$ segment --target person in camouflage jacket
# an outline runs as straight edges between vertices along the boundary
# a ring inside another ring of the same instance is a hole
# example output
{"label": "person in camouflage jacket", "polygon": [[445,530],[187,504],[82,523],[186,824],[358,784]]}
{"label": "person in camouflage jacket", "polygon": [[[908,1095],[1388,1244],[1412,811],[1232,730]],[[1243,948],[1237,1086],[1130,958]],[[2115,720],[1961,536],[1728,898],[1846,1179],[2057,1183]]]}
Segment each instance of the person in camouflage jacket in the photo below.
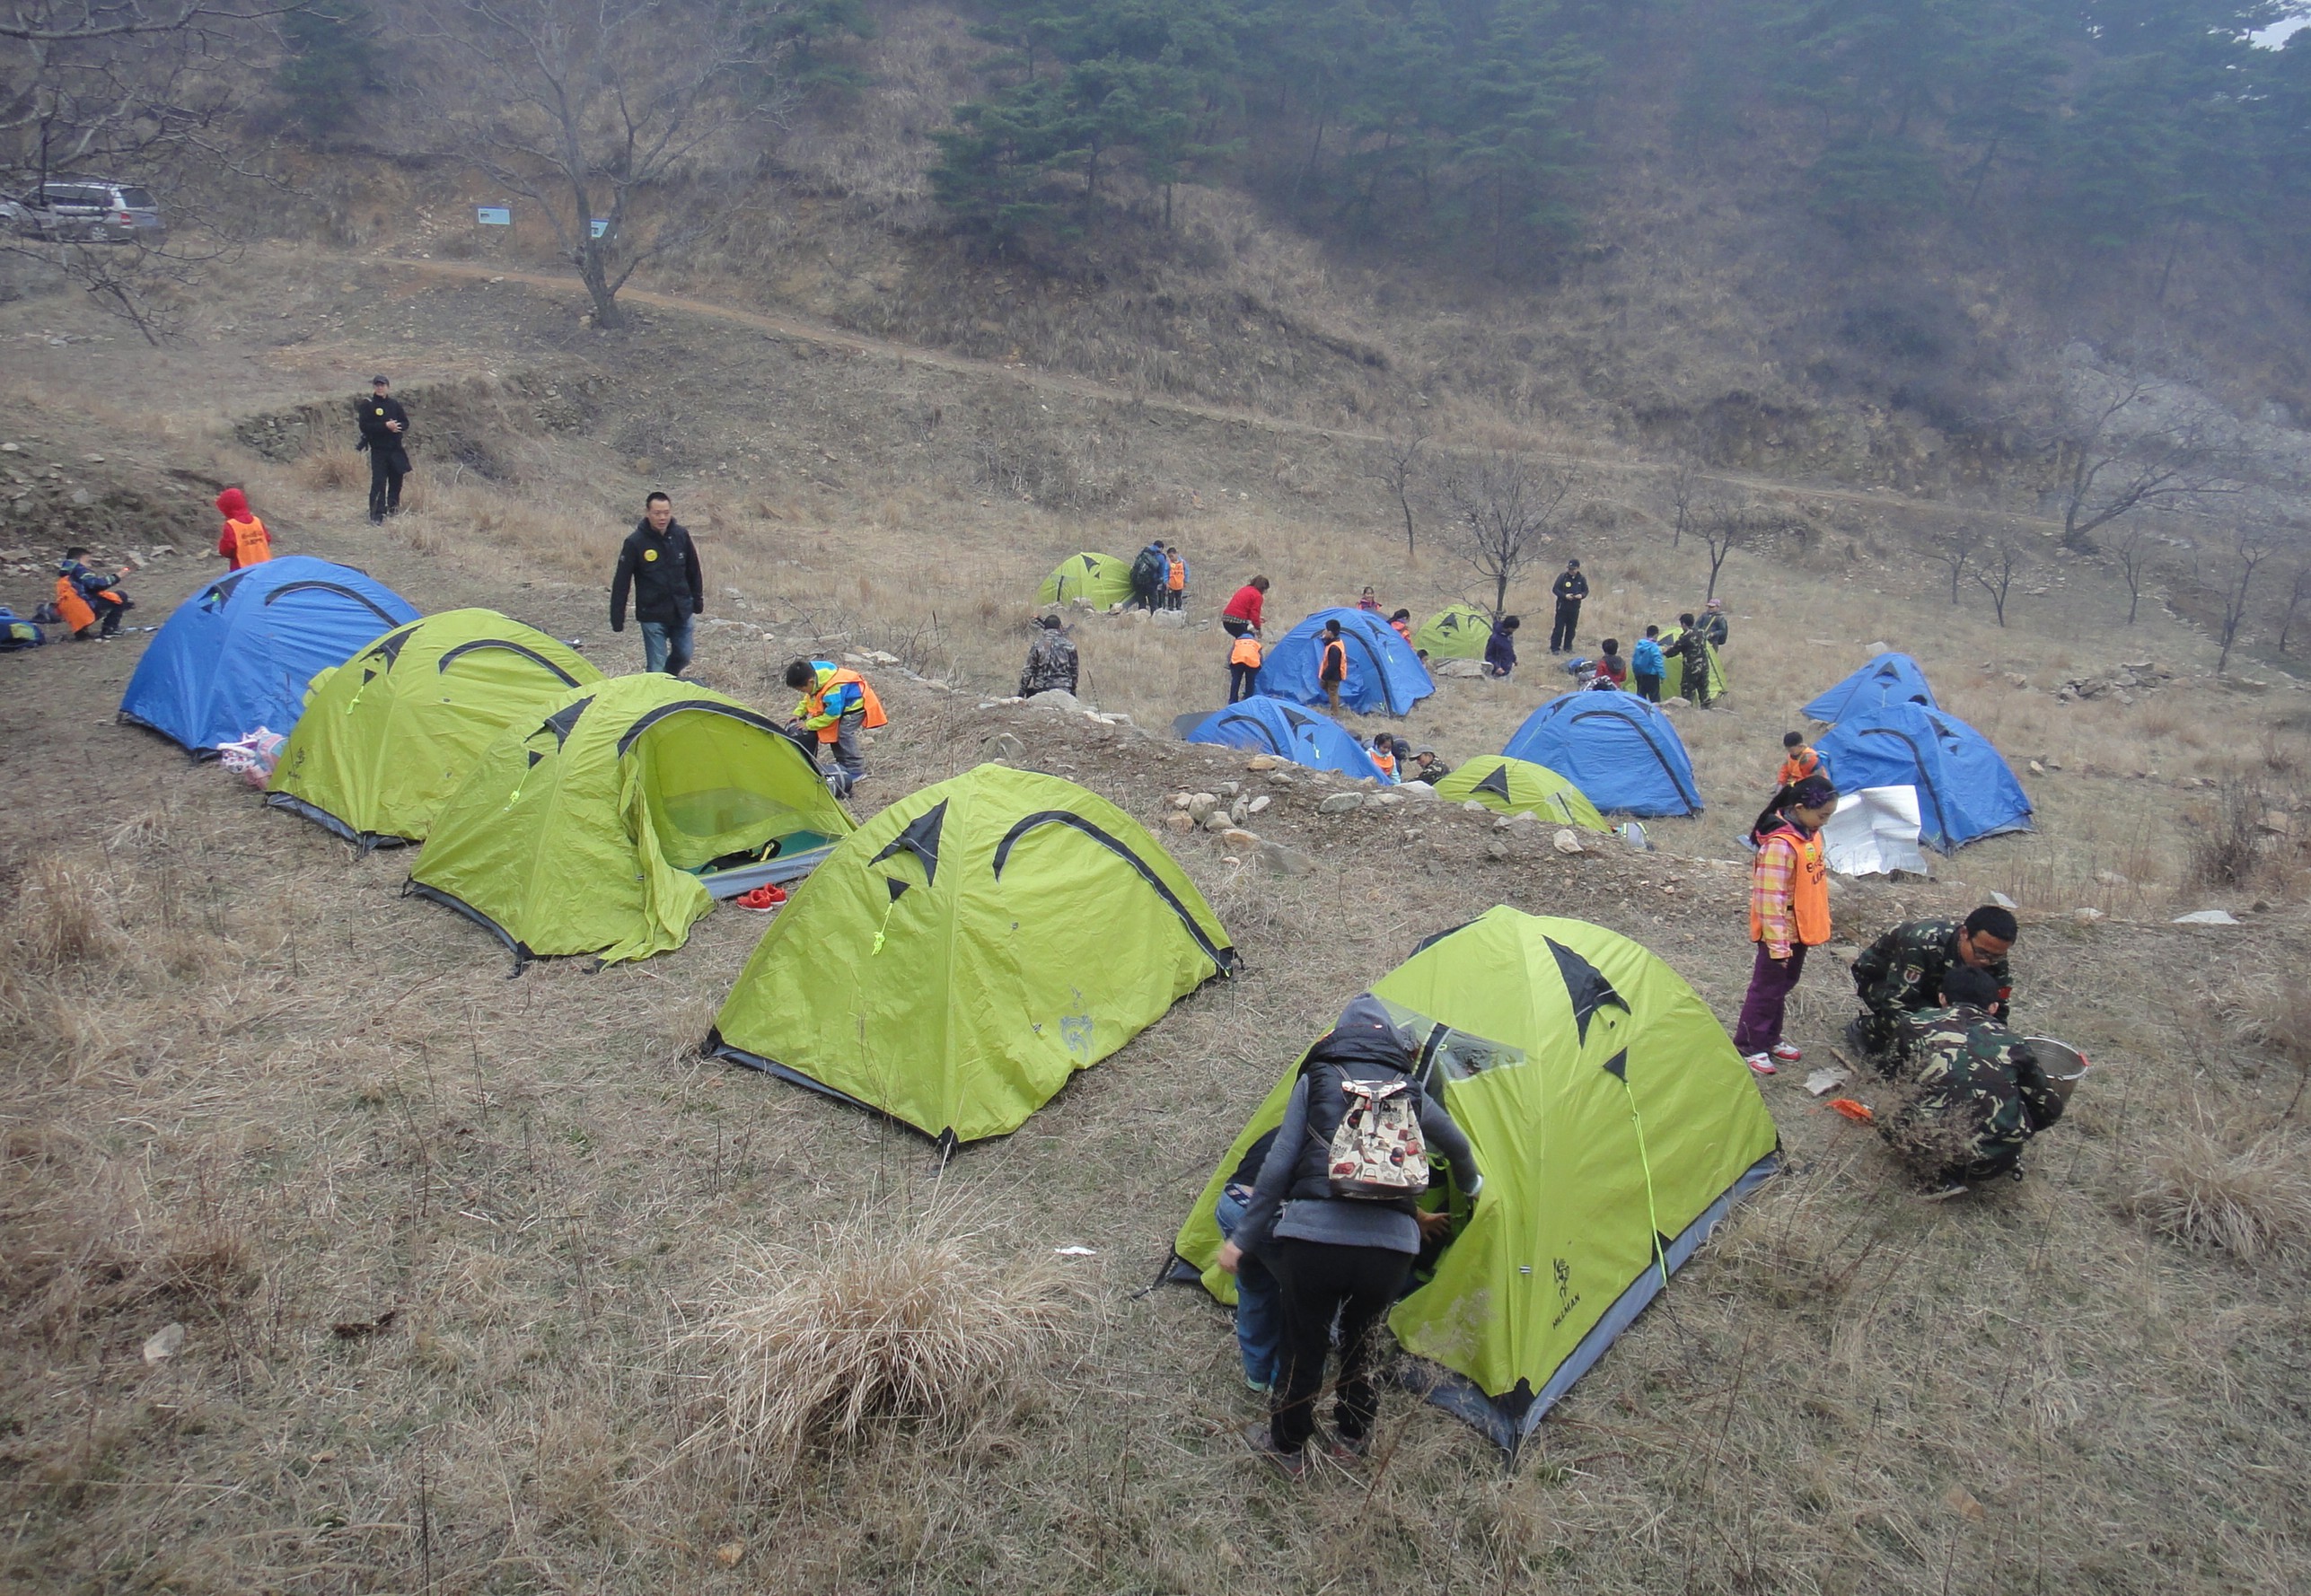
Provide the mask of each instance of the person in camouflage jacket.
{"label": "person in camouflage jacket", "polygon": [[1050,690],[1076,691],[1079,664],[1076,645],[1067,637],[1056,615],[1041,618],[1017,691],[1022,697]]}
{"label": "person in camouflage jacket", "polygon": [[2006,956],[2018,936],[2018,925],[2010,910],[1983,905],[1960,922],[1941,917],[1904,922],[1882,934],[1854,960],[1851,969],[1864,1012],[1848,1030],[1850,1040],[1885,1067],[1891,1062],[1899,1022],[1905,1013],[1942,1004],[1945,977],[1956,967],[1978,968],[1991,978],[1996,999],[1985,1007],[2000,1022],[2010,1017],[2012,985]]}
{"label": "person in camouflage jacket", "polygon": [[1962,964],[1949,972],[1942,988],[1943,1006],[1905,1013],[1895,1025],[1899,1074],[1908,1091],[1901,1103],[1879,1120],[1881,1133],[1895,1151],[1937,1187],[1963,1186],[2013,1171],[2030,1138],[2059,1121],[2065,1105],[2025,1039],[1993,1018],[1988,1010],[1997,993],[1989,972]]}

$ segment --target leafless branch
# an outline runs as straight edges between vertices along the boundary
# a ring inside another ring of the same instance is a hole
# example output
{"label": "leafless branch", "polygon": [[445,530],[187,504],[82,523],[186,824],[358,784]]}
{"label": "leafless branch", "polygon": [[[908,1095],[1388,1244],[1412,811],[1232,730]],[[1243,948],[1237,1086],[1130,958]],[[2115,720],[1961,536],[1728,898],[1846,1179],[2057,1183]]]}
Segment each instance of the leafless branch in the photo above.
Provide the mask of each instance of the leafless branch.
{"label": "leafless branch", "polygon": [[1459,466],[1446,478],[1444,488],[1454,510],[1459,533],[1457,553],[1493,589],[1491,612],[1496,620],[1506,611],[1508,589],[1529,566],[1543,557],[1546,548],[1568,515],[1567,504],[1580,478],[1571,467],[1535,463],[1520,455],[1497,452],[1474,463]]}

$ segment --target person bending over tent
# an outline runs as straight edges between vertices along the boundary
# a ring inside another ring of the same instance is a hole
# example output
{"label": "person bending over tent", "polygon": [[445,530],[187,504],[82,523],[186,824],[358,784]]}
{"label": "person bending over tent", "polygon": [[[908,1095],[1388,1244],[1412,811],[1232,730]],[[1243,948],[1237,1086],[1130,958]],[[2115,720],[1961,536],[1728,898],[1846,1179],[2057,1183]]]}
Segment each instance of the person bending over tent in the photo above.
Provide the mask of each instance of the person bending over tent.
{"label": "person bending over tent", "polygon": [[1878,937],[1853,961],[1852,973],[1865,1013],[1849,1024],[1846,1035],[1855,1047],[1878,1061],[1882,1071],[1889,1069],[1902,1015],[1935,1006],[1947,972],[1961,966],[1975,968],[1990,976],[1997,991],[1988,1011],[2002,1022],[2011,1018],[2012,983],[2007,956],[2018,936],[2018,924],[2010,910],[1987,904],[1972,912],[1962,923],[1942,917],[1902,923]]}
{"label": "person bending over tent", "polygon": [[1905,1013],[1895,1023],[1895,1047],[1901,1076],[1911,1095],[1878,1123],[1885,1141],[1941,1195],[2006,1173],[2019,1179],[2019,1158],[2030,1139],[2059,1120],[2065,1105],[2028,1041],[1992,1016],[1999,994],[1990,974],[1962,963],[1949,969],[1940,981],[1939,1005]]}
{"label": "person bending over tent", "polygon": [[1264,600],[1271,586],[1269,577],[1261,574],[1253,577],[1233,594],[1222,612],[1222,627],[1232,637],[1240,638],[1261,628],[1263,617]]}
{"label": "person bending over tent", "polygon": [[1342,1358],[1327,1453],[1342,1460],[1364,1455],[1377,1412],[1377,1395],[1368,1373],[1374,1332],[1395,1303],[1426,1235],[1450,1227],[1448,1215],[1421,1215],[1417,1200],[1427,1189],[1431,1150],[1444,1153],[1461,1194],[1473,1201],[1482,1179],[1466,1137],[1442,1108],[1408,1076],[1411,1053],[1380,1001],[1366,994],[1352,1001],[1306,1057],[1243,1217],[1218,1256],[1219,1269],[1236,1275],[1247,1252],[1259,1258],[1279,1282],[1283,1331],[1279,1386],[1270,1420],[1245,1430],[1246,1443],[1290,1478],[1303,1473],[1335,1317],[1339,1321]]}
{"label": "person bending over tent", "polygon": [[860,731],[883,726],[888,720],[872,688],[860,674],[829,662],[796,659],[788,664],[783,676],[786,685],[803,693],[788,727],[789,732],[815,738],[822,757],[830,750],[837,768],[828,776],[829,787],[838,800],[848,798],[856,784],[867,775],[861,748]]}
{"label": "person bending over tent", "polygon": [[1750,934],[1756,946],[1753,974],[1733,1040],[1753,1074],[1773,1075],[1778,1063],[1799,1063],[1803,1054],[1782,1038],[1787,999],[1801,976],[1807,948],[1827,943],[1831,936],[1827,873],[1818,829],[1835,810],[1838,794],[1829,780],[1816,774],[1780,791],[1760,816],[1750,835],[1757,846],[1751,895]]}
{"label": "person bending over tent", "polygon": [[1264,657],[1264,649],[1255,627],[1236,635],[1230,652],[1228,704],[1232,705],[1258,695],[1258,679]]}
{"label": "person bending over tent", "polygon": [[1075,693],[1079,677],[1079,662],[1076,645],[1068,637],[1058,616],[1044,616],[1037,623],[1028,658],[1019,683],[1018,695],[1024,698],[1044,691],[1060,690]]}
{"label": "person bending over tent", "polygon": [[268,561],[272,557],[269,534],[259,518],[253,514],[242,487],[227,487],[217,496],[215,504],[224,518],[215,552],[228,559],[228,570],[238,570]]}

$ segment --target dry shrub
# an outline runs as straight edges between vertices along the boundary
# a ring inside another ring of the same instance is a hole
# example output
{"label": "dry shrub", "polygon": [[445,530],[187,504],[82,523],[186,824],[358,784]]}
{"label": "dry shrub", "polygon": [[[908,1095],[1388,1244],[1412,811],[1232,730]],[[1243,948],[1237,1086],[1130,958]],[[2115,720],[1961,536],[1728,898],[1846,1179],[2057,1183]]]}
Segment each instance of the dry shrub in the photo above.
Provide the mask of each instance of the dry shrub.
{"label": "dry shrub", "polygon": [[343,491],[363,485],[369,475],[365,457],[348,444],[335,443],[303,455],[296,462],[296,476],[303,486],[315,491]]}
{"label": "dry shrub", "polygon": [[2267,807],[2263,792],[2245,781],[2226,780],[2219,786],[2214,802],[2198,813],[2186,836],[2192,880],[2208,887],[2236,889],[2251,886],[2263,866],[2263,856],[2259,826]]}
{"label": "dry shrub", "polygon": [[2311,1249],[2311,1164],[2298,1138],[2277,1128],[2245,1135],[2226,1132],[2202,1111],[2197,1123],[2152,1140],[2140,1184],[2126,1197],[2129,1211],[2157,1231],[2187,1245],[2219,1249],[2249,1264],[2267,1257],[2296,1258]]}
{"label": "dry shrub", "polygon": [[109,886],[93,872],[50,856],[36,862],[27,873],[19,905],[18,940],[28,962],[35,967],[52,968],[101,960],[117,950],[120,939],[103,912]]}
{"label": "dry shrub", "polygon": [[814,1252],[764,1247],[722,1282],[712,1318],[689,1339],[702,1356],[712,1413],[690,1441],[746,1478],[781,1480],[811,1447],[854,1442],[871,1423],[886,1418],[949,1425],[980,1410],[1014,1387],[1041,1349],[1064,1334],[1078,1305],[1070,1282],[1046,1260],[1024,1259],[990,1248],[988,1237],[947,1209],[911,1215],[877,1208],[823,1230]]}

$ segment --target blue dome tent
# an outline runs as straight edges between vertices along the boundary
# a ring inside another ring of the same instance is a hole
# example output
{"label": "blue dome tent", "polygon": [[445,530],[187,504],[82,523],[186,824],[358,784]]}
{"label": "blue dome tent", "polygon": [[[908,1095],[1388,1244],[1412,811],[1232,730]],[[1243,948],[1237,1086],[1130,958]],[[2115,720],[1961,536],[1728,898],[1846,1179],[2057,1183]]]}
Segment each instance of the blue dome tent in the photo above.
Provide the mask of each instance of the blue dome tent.
{"label": "blue dome tent", "polygon": [[1546,766],[1572,781],[1599,811],[1646,817],[1691,815],[1703,809],[1686,750],[1666,713],[1629,692],[1585,690],[1565,694],[1541,706],[1500,750],[1506,756]]}
{"label": "blue dome tent", "polygon": [[1332,607],[1310,615],[1266,652],[1259,680],[1264,694],[1311,705],[1327,701],[1319,681],[1324,622],[1339,619],[1347,653],[1347,672],[1340,694],[1342,706],[1361,714],[1382,712],[1401,715],[1436,690],[1427,671],[1411,647],[1382,616],[1352,609]]}
{"label": "blue dome tent", "polygon": [[1337,771],[1357,779],[1370,776],[1386,780],[1356,737],[1325,716],[1277,698],[1256,695],[1204,717],[1186,717],[1182,733],[1187,741],[1233,747],[1272,754],[1312,768]]}
{"label": "blue dome tent", "polygon": [[1804,706],[1804,713],[1812,720],[1834,724],[1847,715],[1896,703],[1911,702],[1930,709],[1939,707],[1925,674],[1915,660],[1904,653],[1891,652],[1882,653]]}
{"label": "blue dome tent", "polygon": [[2031,828],[2032,806],[2017,780],[1994,746],[1981,732],[1945,712],[1904,701],[1850,715],[1815,744],[1828,774],[1843,792],[1879,786],[1911,785],[1918,793],[1921,841],[1945,854],[1985,837]]}
{"label": "blue dome tent", "polygon": [[419,618],[417,611],[399,595],[356,569],[305,556],[288,556],[232,573],[197,590],[180,604],[149,645],[132,676],[119,706],[119,719],[155,730],[198,755],[262,727],[286,735],[299,718],[312,677],[343,662],[389,629]]}

